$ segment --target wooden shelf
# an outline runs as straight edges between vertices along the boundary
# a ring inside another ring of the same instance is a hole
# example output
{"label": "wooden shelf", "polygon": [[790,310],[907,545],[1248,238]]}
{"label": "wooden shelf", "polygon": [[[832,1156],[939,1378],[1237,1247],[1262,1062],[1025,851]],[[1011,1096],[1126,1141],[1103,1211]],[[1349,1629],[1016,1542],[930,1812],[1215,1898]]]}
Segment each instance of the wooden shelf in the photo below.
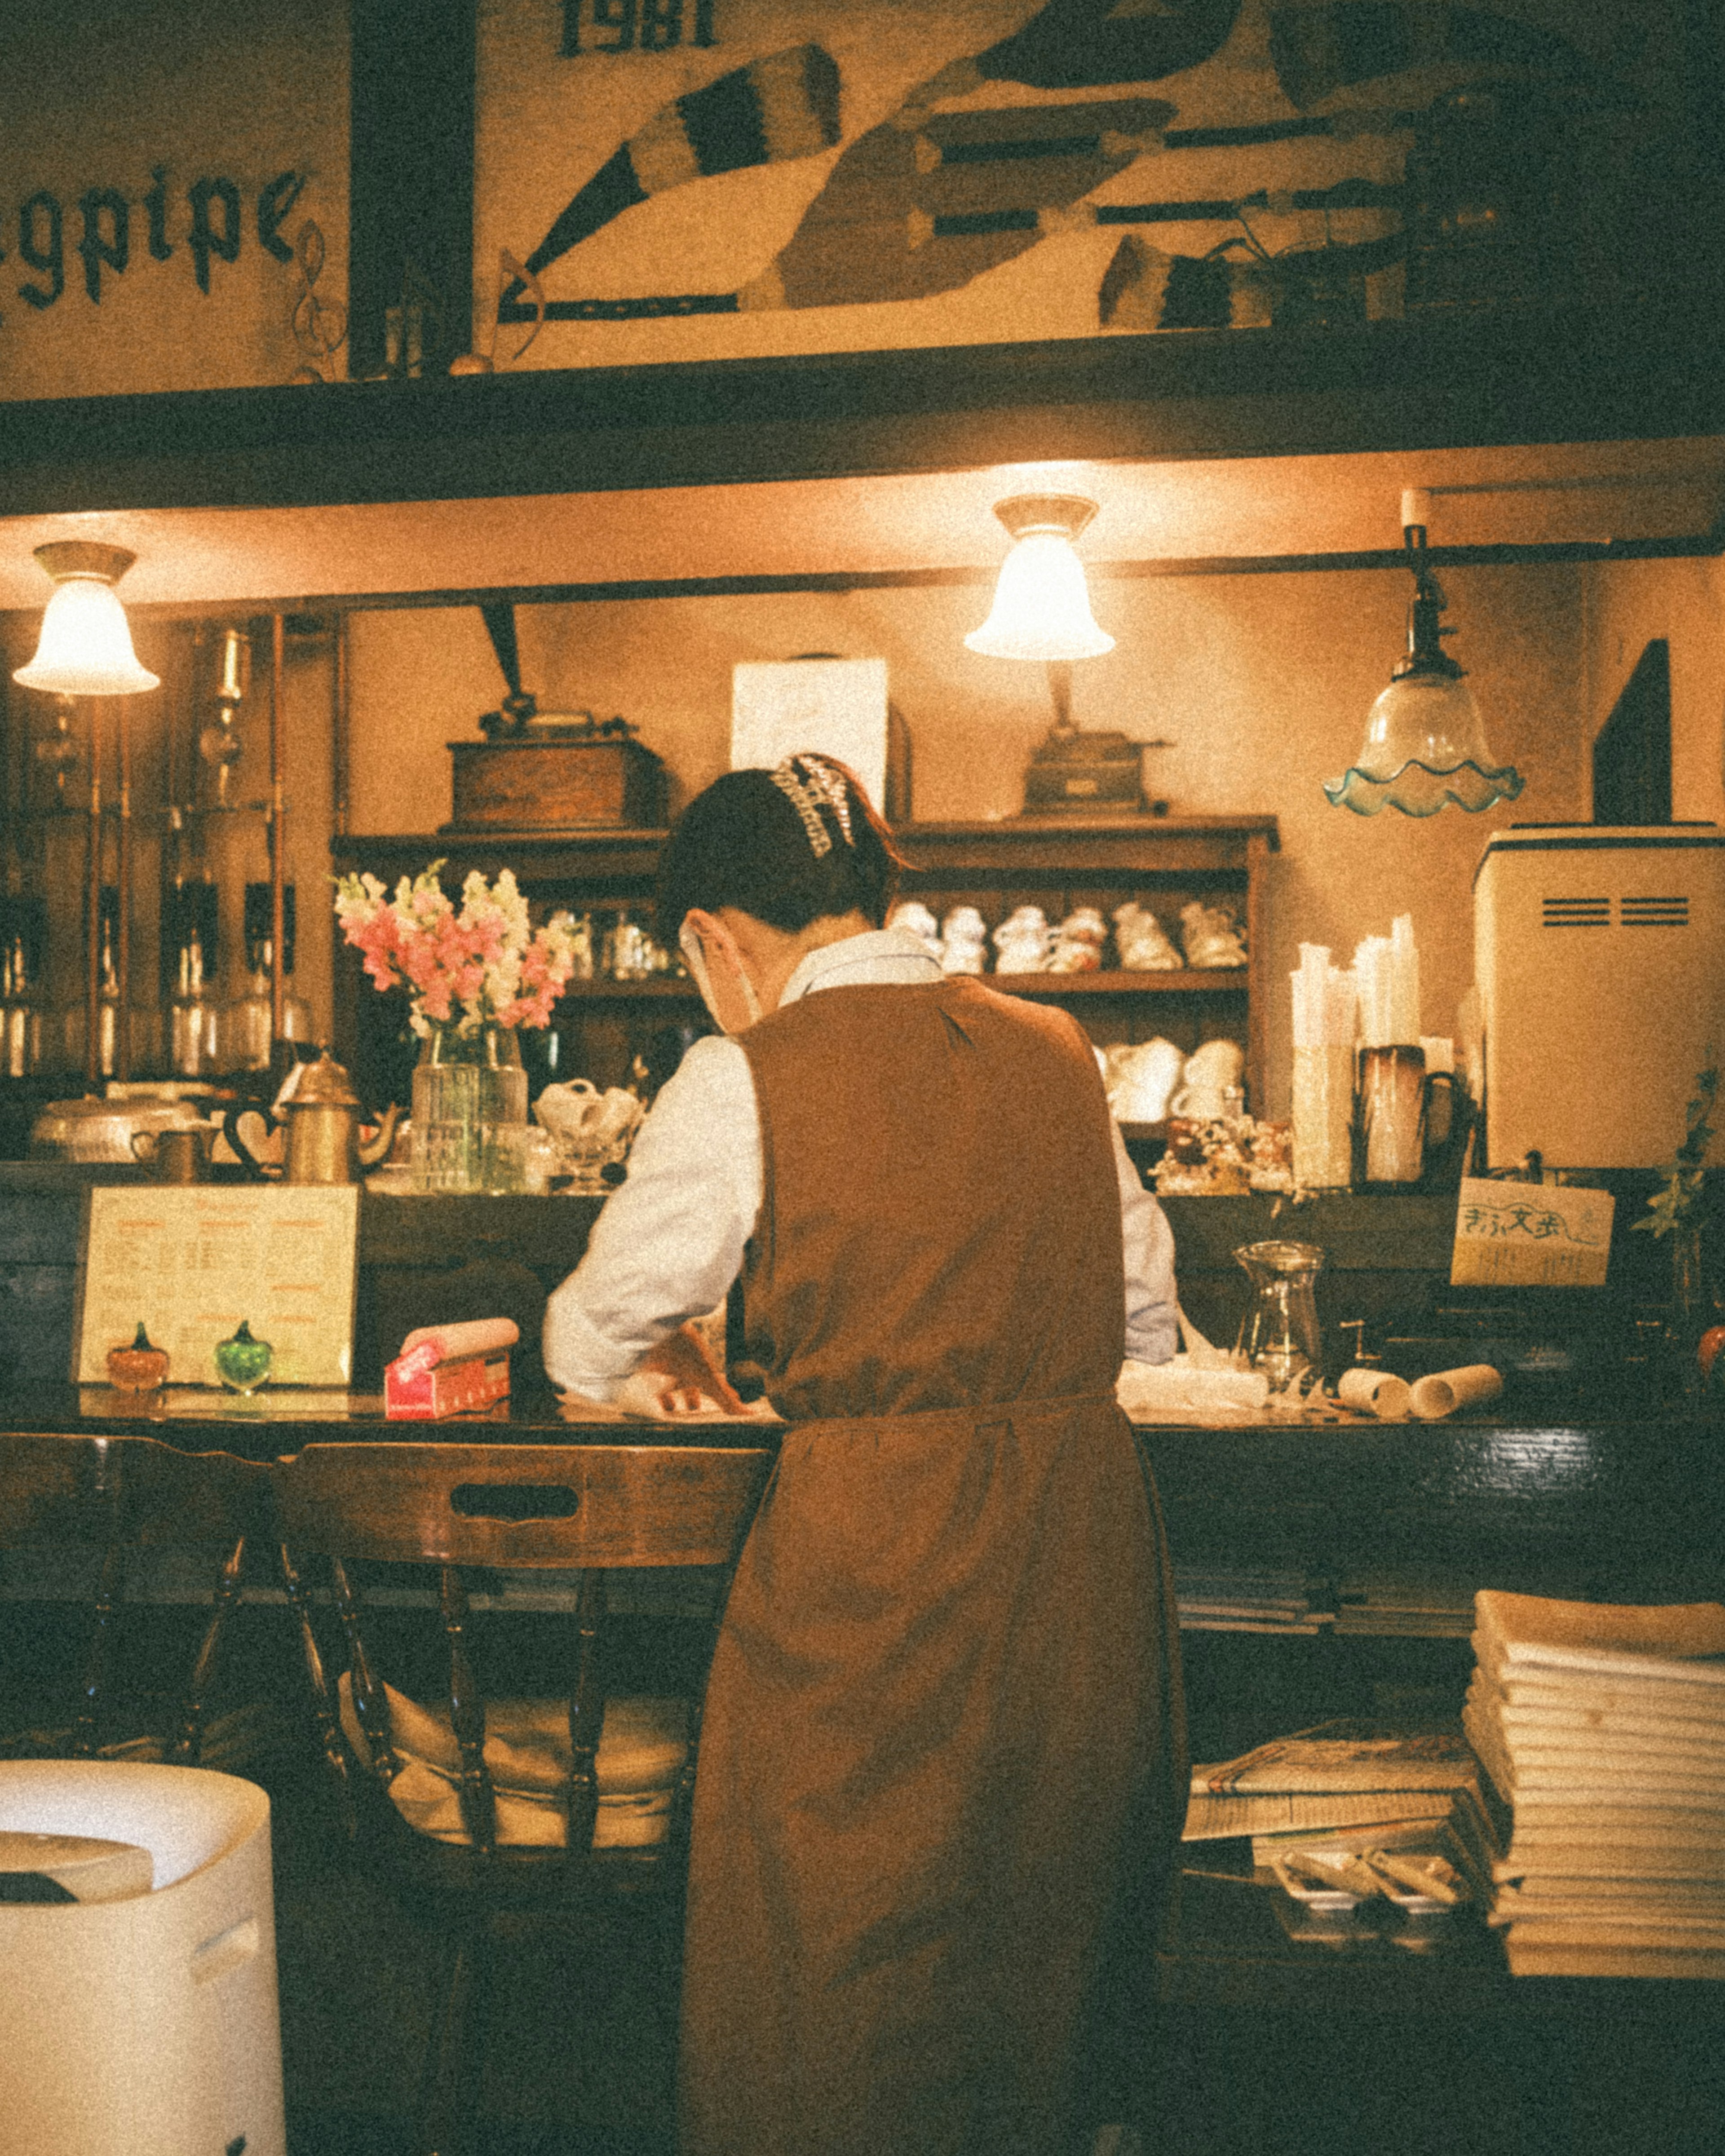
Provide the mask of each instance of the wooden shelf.
{"label": "wooden shelf", "polygon": [[[1163,1014],[1153,1024],[1194,1046],[1209,1021],[1243,1037],[1249,1101],[1264,1101],[1266,927],[1263,914],[1264,870],[1280,839],[1275,816],[1162,818],[1140,814],[1103,817],[1017,817],[994,821],[905,824],[893,832],[906,864],[901,888],[937,905],[980,902],[992,921],[1026,901],[1052,909],[1142,896],[1155,909],[1178,904],[1183,895],[1225,897],[1237,907],[1245,931],[1249,962],[1236,968],[983,975],[986,983],[1008,993],[1106,1017],[1108,1037],[1137,1038],[1151,1007]],[[598,911],[649,901],[665,833],[660,830],[444,830],[434,834],[338,835],[331,844],[338,869],[367,870],[389,880],[443,858],[446,888],[475,867],[489,875],[510,866],[529,896],[543,904]],[[660,1029],[701,1009],[692,981],[660,975],[629,982],[603,978],[573,983],[566,993],[572,1014],[574,1068],[598,1080],[627,1074],[631,1055],[645,1044],[649,1011]],[[337,1055],[382,1097],[379,1059],[397,1055],[378,1039],[380,1012],[362,992],[357,957],[338,952]]]}
{"label": "wooden shelf", "polygon": [[[1114,333],[1065,340],[572,370],[531,369],[477,377],[41,399],[0,441],[0,465],[11,514],[444,500],[952,470],[1044,459],[1155,459],[1413,451],[1425,446],[1707,435],[1725,423],[1718,283],[1698,264],[1681,300],[1553,311],[1509,309],[1327,330]],[[391,596],[389,577],[379,572],[373,598]]]}
{"label": "wooden shelf", "polygon": [[[1034,998],[1180,993],[1248,993],[1247,968],[1201,969],[1184,968],[1164,972],[1132,972],[1116,968],[1084,973],[989,973],[979,977],[983,984],[1004,993]],[[636,980],[600,978],[572,981],[563,993],[567,998],[594,1001],[653,999],[699,1001],[699,993],[691,979],[673,976],[651,976]]]}
{"label": "wooden shelf", "polygon": [[1004,993],[1033,998],[1187,993],[1248,993],[1248,968],[1242,967],[1220,969],[1183,968],[1161,972],[1137,972],[1113,969],[1078,974],[1038,973],[993,974],[983,976],[983,983]]}

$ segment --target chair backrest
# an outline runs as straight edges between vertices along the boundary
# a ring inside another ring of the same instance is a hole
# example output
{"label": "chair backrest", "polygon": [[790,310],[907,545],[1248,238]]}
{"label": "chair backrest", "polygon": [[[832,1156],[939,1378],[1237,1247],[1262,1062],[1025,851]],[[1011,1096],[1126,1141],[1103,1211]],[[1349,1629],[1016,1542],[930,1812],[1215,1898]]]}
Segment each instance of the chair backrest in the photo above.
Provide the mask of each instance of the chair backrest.
{"label": "chair backrest", "polygon": [[296,1554],[524,1569],[724,1565],[733,1558],[773,1456],[768,1448],[676,1445],[521,1445],[386,1442],[311,1445],[270,1470],[284,1538]]}
{"label": "chair backrest", "polygon": [[120,1543],[231,1546],[254,1520],[267,1486],[265,1465],[223,1452],[190,1454],[150,1437],[0,1433],[0,1547]]}
{"label": "chair backrest", "polygon": [[103,1553],[90,1606],[82,1700],[65,1745],[80,1755],[95,1750],[106,1709],[106,1667],[124,1552],[134,1546],[215,1544],[218,1550],[214,1608],[189,1676],[167,1755],[177,1761],[195,1761],[201,1742],[204,1708],[221,1628],[241,1592],[245,1538],[259,1519],[268,1483],[264,1466],[225,1453],[188,1454],[155,1439],[136,1435],[95,1436],[27,1433],[0,1433],[0,1548],[94,1545]]}
{"label": "chair backrest", "polygon": [[[566,1856],[581,1860],[592,1844],[598,1803],[597,1757],[605,1707],[598,1648],[608,1571],[624,1567],[732,1566],[771,1467],[770,1449],[696,1444],[545,1445],[479,1445],[422,1441],[310,1445],[270,1470],[290,1592],[299,1607],[308,1677],[326,1756],[345,1784],[345,1755],[295,1563],[314,1554],[326,1558],[345,1637],[351,1701],[373,1780],[386,1789],[399,1771],[387,1692],[374,1675],[347,1566],[352,1560],[438,1565],[441,1617],[449,1650],[449,1711],[460,1757],[459,1802],[469,1842],[482,1859],[497,1854],[495,1794],[485,1757],[485,1708],[466,1642],[468,1605],[464,1566],[577,1571],[577,1648],[569,1678]],[[671,1845],[680,1846],[685,1835],[699,1734],[699,1701],[691,1702],[685,1763],[673,1800]]]}

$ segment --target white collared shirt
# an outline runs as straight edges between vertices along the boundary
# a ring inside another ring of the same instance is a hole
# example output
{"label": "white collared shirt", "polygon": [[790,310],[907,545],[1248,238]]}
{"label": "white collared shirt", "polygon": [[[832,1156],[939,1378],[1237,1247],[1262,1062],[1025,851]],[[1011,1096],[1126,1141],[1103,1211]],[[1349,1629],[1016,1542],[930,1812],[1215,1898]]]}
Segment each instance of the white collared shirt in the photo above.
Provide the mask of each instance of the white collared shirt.
{"label": "white collared shirt", "polygon": [[[604,1203],[580,1264],[550,1296],[544,1321],[543,1358],[553,1384],[606,1401],[648,1352],[680,1324],[716,1308],[737,1276],[762,1203],[763,1164],[757,1106],[747,1056],[736,1040],[716,1036],[696,1040],[659,1095],[633,1143],[627,1179]],[[1177,1345],[1173,1237],[1159,1205],[1142,1185],[1113,1126],[1125,1258],[1127,1356],[1148,1363],[1168,1361]],[[918,938],[902,930],[881,930],[846,938],[804,955],[780,995],[781,1008],[809,993],[842,985],[927,984],[941,978],[941,968]]]}

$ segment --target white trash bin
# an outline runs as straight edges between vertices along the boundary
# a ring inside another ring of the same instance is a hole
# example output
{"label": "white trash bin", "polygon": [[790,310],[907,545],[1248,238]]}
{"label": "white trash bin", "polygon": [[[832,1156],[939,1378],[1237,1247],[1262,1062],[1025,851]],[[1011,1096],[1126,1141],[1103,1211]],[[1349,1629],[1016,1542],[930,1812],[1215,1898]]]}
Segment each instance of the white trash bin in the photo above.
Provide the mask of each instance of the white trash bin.
{"label": "white trash bin", "polygon": [[204,1769],[124,1762],[0,1762],[0,1830],[83,1835],[143,1845],[154,1858],[153,1888],[121,1900],[0,1905],[0,2156],[286,2156],[267,1795],[244,1779]]}

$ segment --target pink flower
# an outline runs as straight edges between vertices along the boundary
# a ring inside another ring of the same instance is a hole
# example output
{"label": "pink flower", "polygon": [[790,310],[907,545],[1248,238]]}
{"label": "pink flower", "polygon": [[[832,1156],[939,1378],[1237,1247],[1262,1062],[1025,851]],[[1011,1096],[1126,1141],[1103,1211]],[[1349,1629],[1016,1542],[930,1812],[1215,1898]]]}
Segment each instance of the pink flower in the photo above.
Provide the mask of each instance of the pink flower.
{"label": "pink flower", "polygon": [[465,1032],[485,1024],[545,1026],[573,968],[573,947],[567,917],[559,914],[536,932],[531,928],[527,905],[509,870],[501,871],[492,887],[475,871],[466,878],[459,912],[440,889],[438,861],[411,881],[403,876],[390,900],[378,879],[367,875],[336,879],[336,912],[345,939],[361,952],[365,972],[381,990],[404,984],[409,991],[412,1022],[418,1032],[457,1019]]}

